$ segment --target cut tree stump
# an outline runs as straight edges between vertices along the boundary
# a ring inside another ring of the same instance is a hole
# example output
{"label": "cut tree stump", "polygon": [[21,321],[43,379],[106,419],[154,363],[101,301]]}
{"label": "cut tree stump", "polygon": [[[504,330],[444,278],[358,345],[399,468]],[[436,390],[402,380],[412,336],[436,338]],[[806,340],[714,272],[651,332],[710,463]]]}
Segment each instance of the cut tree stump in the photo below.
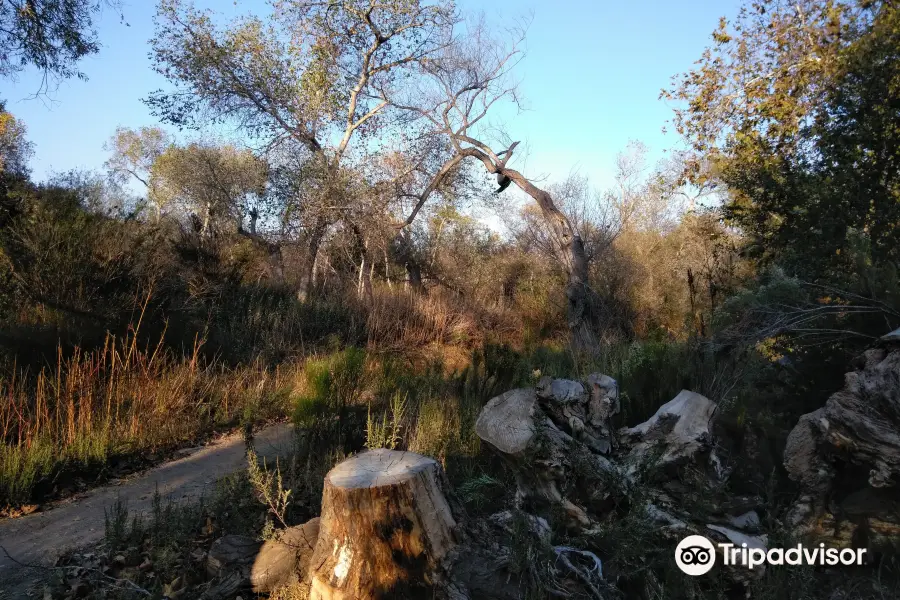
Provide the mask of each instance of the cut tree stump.
{"label": "cut tree stump", "polygon": [[319,536],[310,563],[310,599],[315,600],[366,600],[378,598],[432,598],[435,586],[439,585],[441,560],[455,544],[457,523],[445,494],[449,486],[440,465],[432,459],[415,453],[380,449],[366,452],[343,462],[330,471],[325,478]]}

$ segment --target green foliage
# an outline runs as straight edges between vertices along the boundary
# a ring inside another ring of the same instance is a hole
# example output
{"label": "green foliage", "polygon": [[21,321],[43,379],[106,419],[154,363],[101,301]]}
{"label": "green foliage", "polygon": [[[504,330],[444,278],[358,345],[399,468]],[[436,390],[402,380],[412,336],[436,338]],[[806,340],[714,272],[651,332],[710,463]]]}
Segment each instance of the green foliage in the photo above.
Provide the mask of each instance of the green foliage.
{"label": "green foliage", "polygon": [[52,472],[57,460],[52,444],[43,438],[39,438],[29,447],[20,446],[4,447],[0,455],[0,499],[0,503],[18,506],[26,503],[31,499],[32,491],[41,479]]}
{"label": "green foliage", "polygon": [[772,0],[744,6],[730,31],[724,22],[714,37],[716,44],[700,59],[701,66],[684,77],[669,93],[687,104],[677,112],[676,124],[698,152],[694,166],[707,165],[706,172],[694,171],[695,178],[709,177],[728,186],[724,216],[753,239],[753,255],[779,264],[805,281],[848,289],[858,287],[854,258],[863,240],[865,261],[877,268],[896,267],[900,245],[894,225],[898,219],[897,170],[900,142],[895,125],[900,93],[897,26],[900,9],[892,2],[800,2],[795,5]]}
{"label": "green foliage", "polygon": [[104,4],[117,8],[120,3],[116,0],[99,1],[95,0],[12,0],[0,3],[0,20],[4,25],[0,32],[0,46],[9,50],[0,54],[0,76],[11,77],[28,66],[34,66],[50,78],[86,77],[77,68],[77,62],[84,57],[98,52],[100,47],[96,31],[97,18]]}
{"label": "green foliage", "polygon": [[390,401],[389,411],[384,412],[380,421],[372,413],[372,405],[369,405],[366,430],[366,448],[371,449],[380,448],[397,449],[402,441],[401,432],[406,414],[407,398],[398,391],[393,394]]}
{"label": "green foliage", "polygon": [[26,128],[24,123],[6,110],[4,102],[0,99],[0,175],[8,176],[25,177],[28,173],[27,163],[33,152],[33,145],[26,139]]}
{"label": "green foliage", "polygon": [[293,489],[285,489],[281,470],[277,460],[274,472],[268,469],[264,460],[261,465],[253,449],[248,449],[247,456],[247,478],[260,500],[268,509],[270,515],[275,518],[282,527],[288,527],[287,518],[288,509],[291,503],[290,498]]}
{"label": "green foliage", "polygon": [[476,510],[482,509],[499,491],[502,495],[504,482],[486,473],[482,473],[472,478],[467,479],[458,486],[456,490],[463,502]]}
{"label": "green foliage", "polygon": [[364,384],[364,373],[366,361],[366,351],[353,347],[319,358],[309,358],[304,365],[300,394],[295,398],[293,418],[298,428],[313,431],[319,436],[328,437],[334,436],[339,441],[346,432],[346,422],[350,415],[350,408],[357,403]]}
{"label": "green foliage", "polygon": [[510,571],[519,577],[525,587],[525,600],[538,600],[547,597],[548,586],[554,579],[555,571],[554,567],[555,559],[552,548],[534,529],[529,521],[529,516],[519,511],[513,511],[513,519],[511,524],[512,534],[509,541],[510,549]]}
{"label": "green foliage", "polygon": [[159,211],[174,203],[187,208],[200,218],[199,239],[206,241],[215,229],[241,229],[248,202],[255,206],[264,191],[268,177],[268,165],[248,150],[207,142],[196,142],[183,146],[171,145],[155,158],[150,169],[149,192]]}

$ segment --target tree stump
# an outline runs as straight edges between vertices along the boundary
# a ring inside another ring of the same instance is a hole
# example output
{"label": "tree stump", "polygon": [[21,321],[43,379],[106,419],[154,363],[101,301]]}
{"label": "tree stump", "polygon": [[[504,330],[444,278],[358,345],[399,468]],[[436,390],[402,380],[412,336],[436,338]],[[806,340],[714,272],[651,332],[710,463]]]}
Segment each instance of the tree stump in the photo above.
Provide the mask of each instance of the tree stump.
{"label": "tree stump", "polygon": [[413,453],[380,449],[362,453],[336,466],[325,478],[319,536],[310,563],[310,599],[315,600],[366,600],[380,598],[431,598],[439,577],[441,560],[455,544],[456,521],[444,492],[449,486],[440,465],[433,459]]}

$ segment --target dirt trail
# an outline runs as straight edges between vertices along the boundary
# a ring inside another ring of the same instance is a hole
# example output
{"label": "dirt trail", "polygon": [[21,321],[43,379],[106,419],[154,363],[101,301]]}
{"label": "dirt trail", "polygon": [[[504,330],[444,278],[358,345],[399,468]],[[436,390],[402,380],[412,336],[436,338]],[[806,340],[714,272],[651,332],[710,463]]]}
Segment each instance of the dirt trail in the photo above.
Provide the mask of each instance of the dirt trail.
{"label": "dirt trail", "polygon": [[[211,493],[217,479],[242,469],[246,463],[244,441],[239,433],[221,439],[207,446],[183,451],[183,457],[156,467],[134,478],[126,480],[118,484],[93,489],[84,496],[46,511],[19,518],[0,521],[0,543],[16,559],[24,563],[49,565],[65,550],[94,544],[104,536],[104,510],[120,498],[128,503],[129,511],[133,513],[150,512],[155,491],[175,500],[194,499]],[[288,454],[293,442],[293,430],[289,424],[276,424],[254,434],[256,451],[262,456],[271,457]],[[13,597],[5,595],[32,576],[12,561],[0,550],[0,598]]]}

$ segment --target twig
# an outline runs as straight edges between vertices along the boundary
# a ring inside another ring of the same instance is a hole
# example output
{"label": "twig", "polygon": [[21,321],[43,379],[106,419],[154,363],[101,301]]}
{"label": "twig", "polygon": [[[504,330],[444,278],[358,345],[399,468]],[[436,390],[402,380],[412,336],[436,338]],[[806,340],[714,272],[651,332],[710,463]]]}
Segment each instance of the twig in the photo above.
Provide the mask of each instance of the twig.
{"label": "twig", "polygon": [[126,579],[120,579],[112,577],[95,568],[79,566],[59,566],[49,567],[41,565],[25,563],[18,560],[11,555],[2,544],[0,548],[9,560],[21,567],[47,571],[64,570],[77,570],[95,573],[105,580],[112,582],[115,587],[129,587],[134,591],[149,597],[153,595],[149,591]]}

